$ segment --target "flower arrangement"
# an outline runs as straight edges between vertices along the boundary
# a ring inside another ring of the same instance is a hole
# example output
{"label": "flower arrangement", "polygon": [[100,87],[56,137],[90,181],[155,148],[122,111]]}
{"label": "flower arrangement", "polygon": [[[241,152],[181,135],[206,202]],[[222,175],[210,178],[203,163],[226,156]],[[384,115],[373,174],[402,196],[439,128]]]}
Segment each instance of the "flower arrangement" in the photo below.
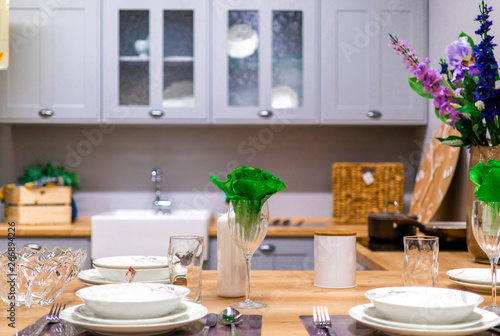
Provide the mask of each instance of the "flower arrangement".
{"label": "flower arrangement", "polygon": [[459,35],[458,39],[447,46],[444,50],[449,60],[440,59],[441,71],[429,67],[429,59],[420,60],[408,43],[390,34],[391,42],[388,46],[393,46],[395,52],[403,56],[404,60],[412,75],[409,79],[410,86],[416,93],[425,98],[432,99],[436,115],[440,120],[458,130],[462,136],[450,136],[446,138],[437,138],[444,144],[457,147],[464,146],[496,146],[500,144],[500,92],[497,88],[499,82],[498,65],[493,53],[494,46],[493,37],[489,33],[492,23],[489,19],[490,12],[494,9],[483,2],[479,6],[480,13],[475,20],[481,25],[475,33],[482,40],[476,45],[471,37],[463,32]]}

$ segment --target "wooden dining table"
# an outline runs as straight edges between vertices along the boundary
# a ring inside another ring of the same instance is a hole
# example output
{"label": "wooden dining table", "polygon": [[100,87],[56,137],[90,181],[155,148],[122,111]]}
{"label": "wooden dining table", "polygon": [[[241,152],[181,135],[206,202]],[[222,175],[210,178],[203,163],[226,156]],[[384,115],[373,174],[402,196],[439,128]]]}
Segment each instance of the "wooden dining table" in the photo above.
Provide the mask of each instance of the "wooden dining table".
{"label": "wooden dining table", "polygon": [[[372,252],[361,246],[357,245],[358,260],[364,260],[381,269],[376,270],[356,272],[356,284],[355,288],[339,289],[327,289],[314,286],[314,271],[253,271],[251,277],[251,299],[268,304],[264,309],[241,311],[245,314],[262,314],[262,335],[308,335],[299,318],[300,315],[312,315],[312,307],[316,305],[327,306],[331,315],[348,315],[348,310],[354,306],[370,302],[363,294],[369,289],[402,285],[401,270],[403,262],[403,252]],[[0,311],[0,335],[13,335],[49,312],[49,306],[17,307],[15,314],[15,328],[11,328],[8,324],[8,306],[3,302]],[[477,267],[488,268],[488,265],[475,263],[468,252],[441,252],[439,255],[440,287],[464,289],[448,280],[445,271],[456,268]],[[202,303],[210,313],[219,313],[231,303],[242,300],[238,298],[222,298],[217,295],[217,271],[203,271]],[[76,290],[86,287],[78,279],[74,279],[56,299],[55,303],[65,303],[67,307],[83,303],[75,294]],[[491,301],[491,294],[485,293],[479,293],[485,297],[485,305]]]}

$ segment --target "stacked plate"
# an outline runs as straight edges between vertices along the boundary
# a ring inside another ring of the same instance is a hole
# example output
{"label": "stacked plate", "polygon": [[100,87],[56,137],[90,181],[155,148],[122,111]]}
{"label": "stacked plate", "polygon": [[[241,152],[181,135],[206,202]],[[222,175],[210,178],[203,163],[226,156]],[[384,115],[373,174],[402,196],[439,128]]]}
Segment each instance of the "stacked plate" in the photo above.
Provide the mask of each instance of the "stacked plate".
{"label": "stacked plate", "polygon": [[[447,272],[449,280],[466,288],[467,289],[474,291],[487,293],[491,293],[492,289],[491,285],[492,283],[492,274],[490,268],[464,268],[460,269],[454,269]],[[499,280],[500,273],[497,272],[497,291],[499,290],[500,282],[500,278]]]}
{"label": "stacked plate", "polygon": [[467,335],[486,330],[500,323],[500,317],[493,313],[476,307],[484,300],[481,296],[469,292],[443,288],[419,287],[390,287],[369,290],[365,294],[373,303],[356,306],[349,310],[349,315],[359,322],[375,329],[390,333],[409,335]]}
{"label": "stacked plate", "polygon": [[203,306],[182,299],[190,292],[187,288],[172,285],[160,284],[132,283],[125,283],[83,288],[76,293],[85,303],[64,310],[60,315],[62,319],[83,328],[109,335],[153,335],[188,324],[201,318],[207,314],[207,309]]}
{"label": "stacked plate", "polygon": [[88,285],[97,285],[118,283],[122,282],[129,268],[133,268],[135,272],[132,282],[143,282],[170,283],[169,276],[168,260],[167,257],[151,256],[116,256],[96,259],[93,261],[94,269],[81,271],[78,277],[81,282]]}

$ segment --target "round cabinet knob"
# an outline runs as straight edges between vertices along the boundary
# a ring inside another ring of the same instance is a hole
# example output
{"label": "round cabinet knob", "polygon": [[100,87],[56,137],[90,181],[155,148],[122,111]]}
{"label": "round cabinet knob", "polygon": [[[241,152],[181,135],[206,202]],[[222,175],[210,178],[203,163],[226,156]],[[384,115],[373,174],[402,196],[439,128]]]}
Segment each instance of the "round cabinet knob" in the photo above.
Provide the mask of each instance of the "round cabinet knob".
{"label": "round cabinet knob", "polygon": [[149,113],[150,116],[154,118],[159,118],[164,116],[164,112],[160,110],[151,110]]}
{"label": "round cabinet knob", "polygon": [[275,246],[271,244],[264,244],[259,247],[259,251],[264,252],[270,253],[274,251],[275,250]]}
{"label": "round cabinet knob", "polygon": [[258,112],[258,116],[264,118],[269,118],[273,116],[273,112],[268,110],[262,110]]}
{"label": "round cabinet knob", "polygon": [[49,109],[43,109],[38,112],[41,117],[52,117],[54,115],[54,111]]}
{"label": "round cabinet knob", "polygon": [[372,110],[367,113],[367,117],[371,118],[372,119],[377,119],[382,117],[382,113],[380,111]]}

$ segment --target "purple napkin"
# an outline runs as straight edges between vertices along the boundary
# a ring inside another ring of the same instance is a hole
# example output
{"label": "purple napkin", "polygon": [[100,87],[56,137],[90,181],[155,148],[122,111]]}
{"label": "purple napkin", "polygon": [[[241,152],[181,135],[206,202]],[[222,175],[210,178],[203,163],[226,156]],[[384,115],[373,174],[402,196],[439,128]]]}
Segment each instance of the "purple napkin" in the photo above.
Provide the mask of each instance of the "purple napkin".
{"label": "purple napkin", "polygon": [[[363,324],[358,322],[350,316],[346,315],[331,315],[332,327],[337,336],[344,336],[361,335],[366,336],[383,335],[387,334],[381,331],[377,331]],[[314,327],[312,316],[299,316],[305,328],[310,336],[318,336],[323,335],[328,336],[326,329],[322,329]],[[477,333],[473,335],[489,336],[498,335],[498,334],[494,332],[485,331],[486,332]]]}
{"label": "purple napkin", "polygon": [[[77,327],[64,321],[60,323],[47,325],[43,331],[42,335],[57,336],[87,336],[96,335],[96,334]],[[244,315],[242,323],[237,326],[238,333],[247,336],[261,336],[262,320],[262,315]],[[168,331],[161,335],[176,336],[185,336],[198,335],[205,323],[206,317],[205,317],[197,321],[177,329]],[[34,333],[45,320],[45,316],[44,316],[31,325],[13,335],[16,336],[33,336]],[[210,329],[209,336],[230,336],[230,325],[224,325],[218,322],[216,326]]]}

